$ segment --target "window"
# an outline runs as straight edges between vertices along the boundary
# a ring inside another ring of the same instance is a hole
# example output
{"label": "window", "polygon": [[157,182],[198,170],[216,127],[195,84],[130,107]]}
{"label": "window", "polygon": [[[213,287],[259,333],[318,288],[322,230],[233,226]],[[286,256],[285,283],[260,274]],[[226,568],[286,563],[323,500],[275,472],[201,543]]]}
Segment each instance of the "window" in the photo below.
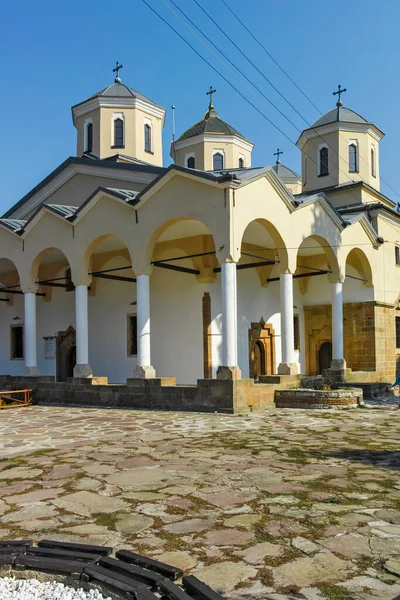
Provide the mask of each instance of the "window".
{"label": "window", "polygon": [[329,174],[328,163],[328,148],[326,147],[322,147],[319,151],[319,176],[325,176]]}
{"label": "window", "polygon": [[223,165],[223,155],[220,153],[215,153],[213,157],[213,170],[221,170],[224,168]]}
{"label": "window", "polygon": [[11,326],[11,360],[21,360],[24,358],[23,337],[23,326],[19,325],[14,325],[16,326]]}
{"label": "window", "polygon": [[400,248],[399,246],[395,246],[395,259],[396,265],[400,265]]}
{"label": "window", "polygon": [[304,175],[303,179],[304,185],[305,187],[307,184],[307,156],[305,156],[304,159]]}
{"label": "window", "polygon": [[299,315],[294,315],[294,349],[297,351],[301,350],[300,349],[300,326]]}
{"label": "window", "polygon": [[371,173],[373,177],[376,177],[376,167],[375,152],[375,148],[373,147],[371,147]]}
{"label": "window", "polygon": [[93,125],[92,123],[88,123],[87,128],[87,139],[86,152],[92,152],[93,148]]}
{"label": "window", "polygon": [[127,326],[127,350],[128,356],[133,356],[137,355],[137,314],[133,315],[128,315]]}
{"label": "window", "polygon": [[117,118],[114,122],[114,147],[123,147],[124,145],[124,124],[122,119],[121,118]]}
{"label": "window", "polygon": [[349,172],[358,172],[357,147],[355,144],[350,144],[349,147],[349,159],[348,157],[349,163]]}
{"label": "window", "polygon": [[147,122],[144,126],[144,148],[146,152],[151,153],[152,151],[151,127]]}
{"label": "window", "polygon": [[396,348],[400,348],[400,316],[396,316],[395,318],[396,326]]}
{"label": "window", "polygon": [[244,160],[241,156],[239,159],[239,168],[243,168],[245,167]]}
{"label": "window", "polygon": [[187,159],[187,167],[193,169],[195,168],[195,157],[192,156]]}
{"label": "window", "polygon": [[65,290],[67,292],[74,291],[75,289],[75,287],[72,281],[71,276],[71,270],[72,269],[68,268],[65,273],[65,281],[66,285]]}

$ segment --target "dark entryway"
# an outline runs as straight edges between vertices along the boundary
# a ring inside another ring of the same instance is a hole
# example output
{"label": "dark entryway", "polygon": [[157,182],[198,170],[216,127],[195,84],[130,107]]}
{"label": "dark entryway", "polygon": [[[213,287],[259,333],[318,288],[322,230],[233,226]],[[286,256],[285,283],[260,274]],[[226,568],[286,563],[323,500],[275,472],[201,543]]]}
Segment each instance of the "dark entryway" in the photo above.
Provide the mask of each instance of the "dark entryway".
{"label": "dark entryway", "polygon": [[57,381],[61,382],[66,381],[68,377],[73,377],[73,371],[76,364],[76,333],[74,328],[71,325],[67,330],[58,332],[57,337],[57,346],[56,375]]}
{"label": "dark entryway", "polygon": [[332,360],[332,343],[329,341],[322,343],[319,349],[318,354],[318,374],[324,374],[326,369],[330,369]]}

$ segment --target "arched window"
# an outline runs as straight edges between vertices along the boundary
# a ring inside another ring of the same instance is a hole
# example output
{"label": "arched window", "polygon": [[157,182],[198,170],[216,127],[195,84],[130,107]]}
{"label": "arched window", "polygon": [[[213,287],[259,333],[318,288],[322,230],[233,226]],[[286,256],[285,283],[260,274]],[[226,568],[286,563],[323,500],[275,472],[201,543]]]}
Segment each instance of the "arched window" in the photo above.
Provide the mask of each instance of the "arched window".
{"label": "arched window", "polygon": [[243,168],[245,167],[244,160],[241,156],[239,159],[239,168]]}
{"label": "arched window", "polygon": [[146,152],[151,153],[152,151],[151,127],[147,122],[144,126],[144,148]]}
{"label": "arched window", "polygon": [[215,153],[213,157],[213,170],[221,170],[224,168],[223,163],[223,155],[220,153]]}
{"label": "arched window", "polygon": [[93,148],[93,125],[92,123],[88,123],[87,128],[87,132],[86,130],[87,137],[86,152],[92,152]]}
{"label": "arched window", "polygon": [[187,167],[193,169],[195,168],[195,157],[192,156],[187,159]]}
{"label": "arched window", "polygon": [[320,176],[324,176],[329,174],[328,161],[328,148],[326,147],[322,147],[319,151],[319,174]]}
{"label": "arched window", "polygon": [[114,120],[114,147],[123,147],[124,145],[124,124],[122,119],[118,118]]}
{"label": "arched window", "polygon": [[376,177],[376,165],[375,152],[375,148],[373,147],[371,147],[371,173],[373,177]]}
{"label": "arched window", "polygon": [[348,149],[349,155],[349,172],[358,172],[357,148],[356,144],[350,144]]}

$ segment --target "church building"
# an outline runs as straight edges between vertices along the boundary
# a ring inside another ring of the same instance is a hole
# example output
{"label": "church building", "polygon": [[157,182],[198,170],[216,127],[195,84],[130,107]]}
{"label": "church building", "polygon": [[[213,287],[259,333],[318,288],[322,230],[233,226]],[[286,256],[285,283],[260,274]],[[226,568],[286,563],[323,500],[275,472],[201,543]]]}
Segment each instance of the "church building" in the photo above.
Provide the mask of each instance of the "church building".
{"label": "church building", "polygon": [[400,348],[400,221],[395,202],[380,192],[379,149],[384,133],[374,124],[339,102],[301,134],[297,142],[301,156],[301,176],[281,163],[278,149],[276,165],[257,167],[252,161],[253,142],[223,119],[223,107],[215,108],[211,88],[204,117],[176,138],[171,147],[172,165],[164,167],[162,140],[166,110],[139,92],[122,83],[117,71],[115,82],[72,107],[72,118],[77,137],[77,150],[0,218],[0,374],[15,377],[51,377],[59,383],[75,378],[107,377],[110,384],[122,384],[129,380],[176,378],[176,384],[194,385],[200,380],[255,380],[257,387],[273,376],[315,375],[328,372],[356,382],[393,382]]}

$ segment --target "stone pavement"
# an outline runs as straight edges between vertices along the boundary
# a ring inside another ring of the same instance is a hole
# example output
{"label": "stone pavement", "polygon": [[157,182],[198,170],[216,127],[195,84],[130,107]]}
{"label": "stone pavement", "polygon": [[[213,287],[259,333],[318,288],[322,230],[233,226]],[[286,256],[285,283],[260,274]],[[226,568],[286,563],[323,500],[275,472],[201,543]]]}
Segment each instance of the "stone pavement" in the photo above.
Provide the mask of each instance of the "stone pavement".
{"label": "stone pavement", "polygon": [[355,599],[392,599],[400,596],[400,413],[388,405],[382,410],[375,408],[329,411],[272,410],[264,413],[234,416],[73,408],[33,407],[0,412],[0,539],[23,537],[47,537],[129,548],[181,567],[202,579],[232,599],[258,598]]}

